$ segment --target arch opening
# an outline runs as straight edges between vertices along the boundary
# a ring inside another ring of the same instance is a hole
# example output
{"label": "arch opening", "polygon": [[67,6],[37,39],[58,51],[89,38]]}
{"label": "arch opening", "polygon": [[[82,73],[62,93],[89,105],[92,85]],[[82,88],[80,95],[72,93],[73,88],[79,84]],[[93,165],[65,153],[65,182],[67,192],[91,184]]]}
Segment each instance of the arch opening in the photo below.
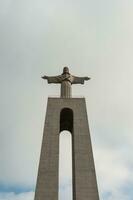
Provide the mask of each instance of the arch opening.
{"label": "arch opening", "polygon": [[60,132],[66,130],[71,132],[72,134],[73,130],[73,113],[72,109],[68,108],[64,108],[64,110],[63,108],[60,114]]}
{"label": "arch opening", "polygon": [[67,199],[72,200],[73,198],[73,192],[72,175],[72,134],[68,131],[63,131],[60,133],[59,150],[59,200],[62,200]]}

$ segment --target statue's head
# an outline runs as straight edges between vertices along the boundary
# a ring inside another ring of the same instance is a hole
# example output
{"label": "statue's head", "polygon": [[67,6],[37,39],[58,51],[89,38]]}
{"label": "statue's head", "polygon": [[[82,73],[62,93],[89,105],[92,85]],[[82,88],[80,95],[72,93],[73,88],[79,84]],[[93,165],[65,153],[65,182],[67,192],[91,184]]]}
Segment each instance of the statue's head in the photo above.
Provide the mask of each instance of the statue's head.
{"label": "statue's head", "polygon": [[69,68],[68,67],[64,67],[63,70],[63,74],[68,73],[69,75]]}

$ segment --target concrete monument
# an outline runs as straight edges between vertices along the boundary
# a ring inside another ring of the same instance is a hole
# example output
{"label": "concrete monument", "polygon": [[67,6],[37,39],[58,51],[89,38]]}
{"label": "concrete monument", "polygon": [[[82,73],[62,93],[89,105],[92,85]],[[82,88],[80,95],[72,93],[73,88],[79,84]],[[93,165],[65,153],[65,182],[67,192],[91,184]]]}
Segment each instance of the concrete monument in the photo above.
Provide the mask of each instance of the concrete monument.
{"label": "concrete monument", "polygon": [[72,135],[72,163],[73,185],[73,200],[99,200],[95,170],[91,142],[90,133],[88,123],[86,107],[85,100],[84,98],[71,98],[71,84],[84,84],[85,80],[91,79],[87,77],[78,77],[74,76],[69,73],[69,68],[65,67],[62,75],[50,77],[48,76],[44,76],[41,78],[47,79],[49,83],[61,83],[61,98],[48,98],[48,101],[44,129],[40,159],[36,188],[35,195],[35,200],[58,200],[59,183],[59,176],[58,178],[59,170],[59,136],[61,131],[66,130],[70,131]]}

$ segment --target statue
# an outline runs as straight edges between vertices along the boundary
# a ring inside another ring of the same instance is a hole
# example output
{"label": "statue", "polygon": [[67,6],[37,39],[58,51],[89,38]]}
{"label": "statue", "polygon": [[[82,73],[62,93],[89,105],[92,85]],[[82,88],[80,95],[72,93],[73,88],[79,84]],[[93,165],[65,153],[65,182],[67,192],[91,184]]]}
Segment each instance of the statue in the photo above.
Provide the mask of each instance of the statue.
{"label": "statue", "polygon": [[41,78],[46,79],[47,79],[48,83],[62,84],[61,85],[61,97],[64,98],[71,98],[71,85],[74,84],[84,84],[85,79],[86,80],[88,80],[91,78],[87,77],[78,77],[74,76],[69,73],[69,69],[68,67],[64,67],[63,69],[63,73],[61,75],[57,76],[44,76]]}

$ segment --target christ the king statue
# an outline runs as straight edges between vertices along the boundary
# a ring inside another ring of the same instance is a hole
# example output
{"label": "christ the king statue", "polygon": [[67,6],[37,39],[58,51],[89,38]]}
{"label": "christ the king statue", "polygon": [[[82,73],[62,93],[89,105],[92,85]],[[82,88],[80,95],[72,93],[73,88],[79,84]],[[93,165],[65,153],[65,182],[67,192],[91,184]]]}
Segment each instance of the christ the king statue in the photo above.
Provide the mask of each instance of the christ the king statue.
{"label": "christ the king statue", "polygon": [[63,69],[63,73],[61,75],[55,76],[44,76],[41,78],[46,79],[47,79],[48,83],[62,84],[61,85],[61,98],[71,98],[72,94],[71,89],[71,85],[74,84],[84,84],[85,79],[86,80],[88,80],[91,78],[87,77],[78,77],[74,76],[69,73],[69,69],[68,67],[64,67]]}

